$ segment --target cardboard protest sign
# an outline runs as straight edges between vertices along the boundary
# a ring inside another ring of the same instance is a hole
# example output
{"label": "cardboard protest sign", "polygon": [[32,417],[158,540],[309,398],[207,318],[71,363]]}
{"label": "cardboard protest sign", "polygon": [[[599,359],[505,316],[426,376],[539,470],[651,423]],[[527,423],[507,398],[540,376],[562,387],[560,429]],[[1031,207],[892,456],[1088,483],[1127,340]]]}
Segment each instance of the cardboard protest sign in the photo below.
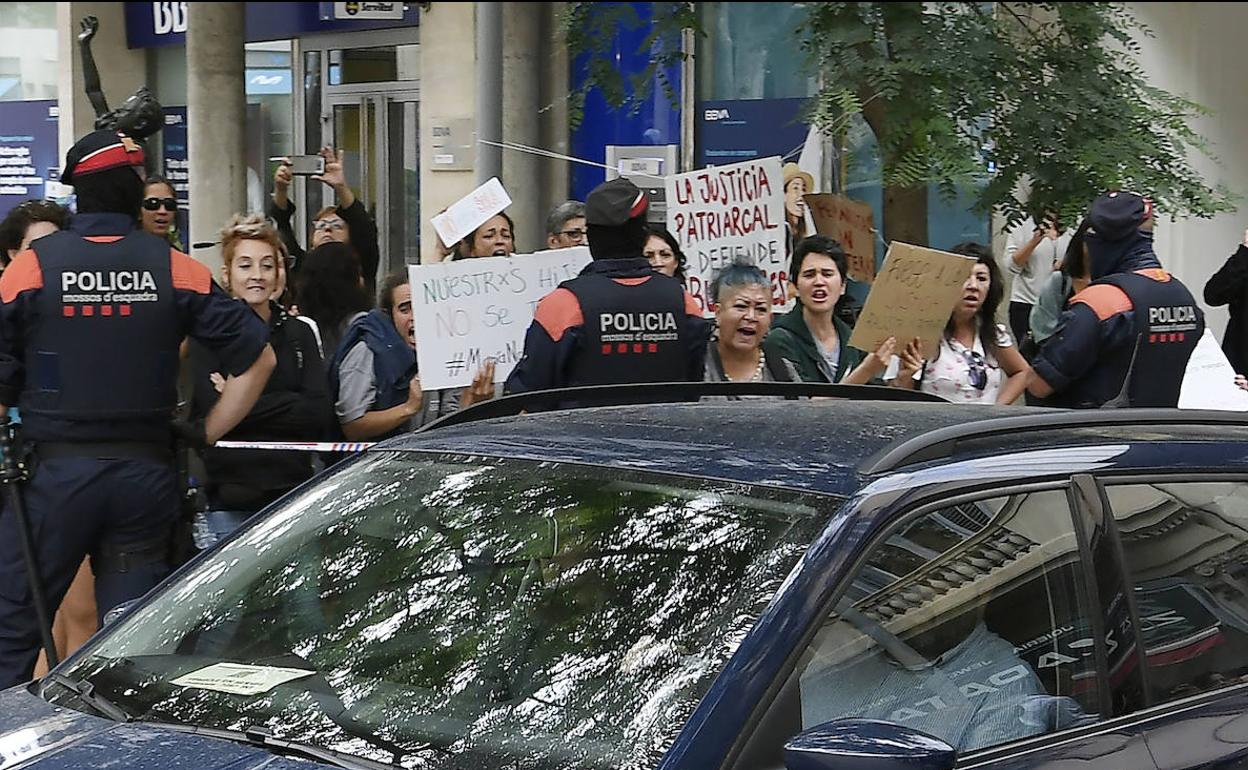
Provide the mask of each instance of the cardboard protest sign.
{"label": "cardboard protest sign", "polygon": [[453,204],[444,212],[433,217],[432,224],[445,245],[450,246],[461,240],[486,221],[507,208],[512,201],[497,178],[492,178],[467,196]]}
{"label": "cardboard protest sign", "polygon": [[524,339],[539,300],[566,280],[576,277],[592,259],[586,246],[524,255],[470,259],[409,266],[418,363],[422,387],[427,390],[466,386],[488,358],[496,361],[496,381],[504,381],[522,356]]}
{"label": "cardboard protest sign", "polygon": [[873,283],[875,276],[875,244],[873,228],[873,214],[869,205],[837,194],[805,194],[804,199],[811,214],[817,232],[831,237],[838,241],[847,254],[849,276],[854,280],[865,283]]}
{"label": "cardboard protest sign", "polygon": [[772,157],[669,176],[666,181],[667,225],[688,259],[686,287],[701,305],[704,315],[711,316],[709,288],[715,273],[741,256],[750,258],[771,280],[773,305],[778,312],[792,306],[787,294],[787,265],[783,183],[780,158]]}
{"label": "cardboard protest sign", "polygon": [[1177,406],[1181,409],[1202,409],[1236,411],[1248,411],[1248,393],[1234,384],[1236,372],[1219,345],[1212,331],[1207,328],[1190,358],[1186,368]]}
{"label": "cardboard protest sign", "polygon": [[913,338],[922,339],[925,358],[934,358],[940,338],[975,263],[973,258],[897,242],[892,242],[882,268],[873,285],[849,343],[853,347],[866,351],[874,351],[887,337],[896,336],[899,351]]}

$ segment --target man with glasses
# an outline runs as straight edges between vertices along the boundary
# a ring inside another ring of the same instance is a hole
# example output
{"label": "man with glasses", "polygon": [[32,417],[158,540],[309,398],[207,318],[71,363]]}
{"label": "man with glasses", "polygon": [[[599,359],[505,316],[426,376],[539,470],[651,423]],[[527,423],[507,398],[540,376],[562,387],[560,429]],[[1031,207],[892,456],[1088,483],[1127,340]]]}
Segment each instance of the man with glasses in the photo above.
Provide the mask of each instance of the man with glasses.
{"label": "man with glasses", "polygon": [[1088,215],[1089,227],[1084,237],[1093,283],[1070,299],[1056,333],[1049,338],[1034,361],[1028,389],[1033,396],[1044,398],[1057,394],[1056,405],[1077,408],[1122,407],[1176,407],[1187,363],[1205,328],[1204,316],[1186,285],[1163,269],[1153,249],[1153,213],[1151,201],[1135,193],[1109,192],[1093,201]]}
{"label": "man with glasses", "polygon": [[[325,243],[336,242],[348,244],[359,258],[368,296],[375,296],[376,275],[380,259],[377,228],[375,222],[347,182],[343,165],[343,153],[326,146],[320,153],[326,160],[324,174],[311,176],[311,179],[322,182],[333,190],[338,205],[324,207],[313,216],[309,248],[315,248]],[[284,162],[279,164],[274,176],[274,188],[267,214],[274,220],[293,261],[290,279],[292,284],[305,252],[296,239],[291,222],[296,207],[289,197],[290,184],[293,180],[291,166]]]}
{"label": "man with glasses", "polygon": [[568,200],[555,207],[546,219],[547,245],[548,249],[559,249],[587,245],[587,234],[585,212],[585,204],[575,200]]}

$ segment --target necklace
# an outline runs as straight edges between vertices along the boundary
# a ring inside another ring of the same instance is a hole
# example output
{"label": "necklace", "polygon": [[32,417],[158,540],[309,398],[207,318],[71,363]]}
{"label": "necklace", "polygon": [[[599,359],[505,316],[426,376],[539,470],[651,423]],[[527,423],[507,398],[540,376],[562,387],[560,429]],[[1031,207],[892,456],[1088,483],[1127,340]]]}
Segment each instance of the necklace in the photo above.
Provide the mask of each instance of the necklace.
{"label": "necklace", "polygon": [[744,380],[738,380],[731,377],[725,367],[724,376],[727,381],[741,382],[759,382],[763,380],[766,363],[765,355],[760,349],[759,356],[759,361],[757,366],[751,376]]}

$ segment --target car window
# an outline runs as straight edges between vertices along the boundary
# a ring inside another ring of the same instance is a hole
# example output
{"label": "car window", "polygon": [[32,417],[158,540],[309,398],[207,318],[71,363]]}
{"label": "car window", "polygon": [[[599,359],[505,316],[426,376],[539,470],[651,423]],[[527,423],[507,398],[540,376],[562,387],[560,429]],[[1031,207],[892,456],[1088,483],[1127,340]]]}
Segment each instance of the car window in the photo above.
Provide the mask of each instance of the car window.
{"label": "car window", "polygon": [[919,516],[873,545],[832,613],[822,623],[772,709],[793,714],[787,729],[774,730],[773,747],[755,755],[752,766],[779,766],[781,745],[797,732],[839,719],[861,718],[896,722],[945,740],[964,753],[1097,720],[1099,692],[1079,549],[1065,491],[1041,491],[948,506]]}
{"label": "car window", "polygon": [[1153,703],[1162,703],[1248,680],[1248,528],[1248,483],[1236,481],[1110,485],[1105,489],[1118,527],[1128,571],[1132,577],[1147,666],[1147,684]]}
{"label": "car window", "polygon": [[[376,452],[320,482],[199,562],[147,606],[118,622],[71,671],[135,717],[229,729],[266,726],[281,737],[406,767],[429,768],[654,768],[708,687],[841,500],[717,482],[546,463],[435,459],[394,452]],[[58,689],[67,706],[78,702]]]}

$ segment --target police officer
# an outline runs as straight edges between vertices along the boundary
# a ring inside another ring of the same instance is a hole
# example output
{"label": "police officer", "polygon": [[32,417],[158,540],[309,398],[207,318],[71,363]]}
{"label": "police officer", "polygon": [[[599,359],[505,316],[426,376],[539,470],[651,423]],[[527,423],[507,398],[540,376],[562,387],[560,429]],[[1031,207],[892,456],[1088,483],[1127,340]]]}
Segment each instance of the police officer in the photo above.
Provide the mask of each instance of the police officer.
{"label": "police officer", "polygon": [[[0,279],[0,409],[19,406],[26,441],[33,450],[33,473],[23,488],[48,605],[58,605],[86,554],[91,555],[99,614],[150,589],[169,572],[168,545],[179,507],[171,445],[180,342],[189,334],[225,360],[229,378],[219,401],[195,432],[209,444],[240,422],[255,402],[275,364],[265,325],[245,304],[232,300],[213,282],[209,269],[158,238],[134,228],[144,189],[142,147],[120,132],[99,129],[70,148],[61,180],[75,186],[78,210],[68,230],[43,237],[18,254]],[[12,510],[0,514],[0,689],[30,678],[40,637]]]}
{"label": "police officer", "polygon": [[1188,359],[1204,332],[1204,316],[1186,285],[1162,269],[1153,249],[1151,202],[1134,193],[1112,192],[1099,196],[1090,208],[1085,239],[1093,283],[1072,298],[1061,319],[1058,332],[1048,339],[1034,362],[1028,391],[1036,397],[1052,397],[1055,405],[1079,408],[1116,407],[1176,407]]}
{"label": "police officer", "polygon": [[507,394],[588,385],[701,380],[709,329],[696,301],[677,280],[655,271],[642,255],[647,236],[645,218],[648,201],[646,194],[625,178],[618,178],[596,187],[585,203],[589,246],[594,260],[574,279],[567,281],[540,301],[525,340],[524,355],[506,382]]}

